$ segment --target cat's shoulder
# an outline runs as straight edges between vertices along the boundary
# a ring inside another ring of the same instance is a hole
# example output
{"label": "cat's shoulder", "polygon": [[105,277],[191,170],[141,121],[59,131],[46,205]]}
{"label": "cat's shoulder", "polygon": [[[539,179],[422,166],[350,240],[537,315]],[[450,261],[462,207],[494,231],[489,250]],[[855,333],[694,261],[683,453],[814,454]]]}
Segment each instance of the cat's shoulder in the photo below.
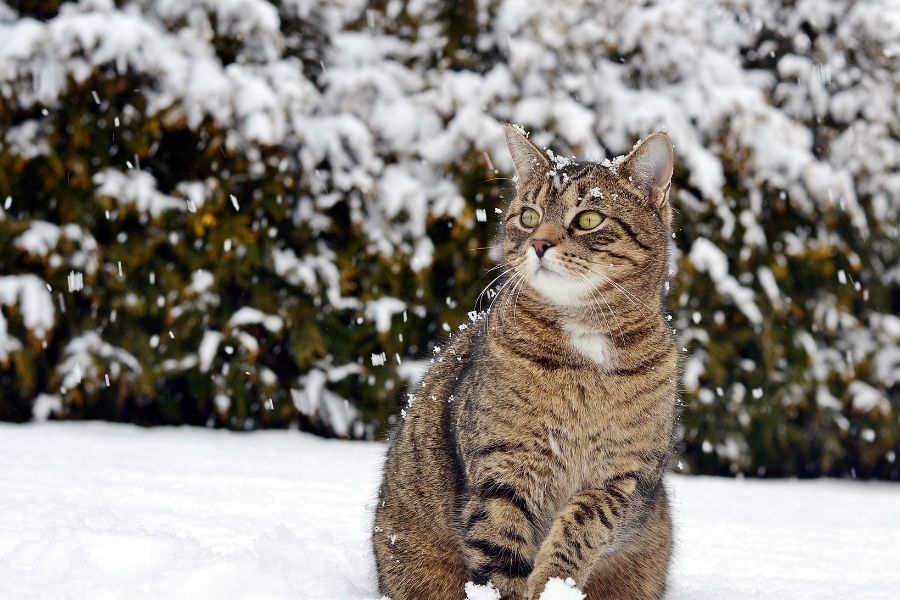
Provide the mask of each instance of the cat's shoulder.
{"label": "cat's shoulder", "polygon": [[434,347],[432,356],[429,361],[428,374],[440,378],[453,374],[470,366],[473,359],[480,353],[484,340],[483,326],[477,321],[463,326],[439,344]]}

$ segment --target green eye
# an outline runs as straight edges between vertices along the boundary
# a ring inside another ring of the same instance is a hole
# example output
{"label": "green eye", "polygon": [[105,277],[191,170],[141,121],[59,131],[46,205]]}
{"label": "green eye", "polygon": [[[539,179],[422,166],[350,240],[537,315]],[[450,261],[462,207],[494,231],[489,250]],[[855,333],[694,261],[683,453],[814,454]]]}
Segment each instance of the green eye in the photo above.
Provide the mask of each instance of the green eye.
{"label": "green eye", "polygon": [[579,229],[586,230],[591,230],[599,226],[603,219],[603,217],[597,211],[585,211],[578,214],[576,218],[576,222]]}
{"label": "green eye", "polygon": [[520,222],[524,227],[529,228],[535,227],[540,221],[540,217],[539,213],[535,210],[531,208],[525,208],[521,214],[520,218]]}

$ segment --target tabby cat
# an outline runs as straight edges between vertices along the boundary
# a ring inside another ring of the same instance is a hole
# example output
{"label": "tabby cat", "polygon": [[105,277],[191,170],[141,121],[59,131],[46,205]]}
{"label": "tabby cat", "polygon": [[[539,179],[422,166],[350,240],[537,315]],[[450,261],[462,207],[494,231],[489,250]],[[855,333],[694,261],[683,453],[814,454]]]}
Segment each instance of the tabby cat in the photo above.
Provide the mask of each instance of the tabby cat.
{"label": "tabby cat", "polygon": [[674,160],[672,142],[664,133],[653,134],[617,163],[576,162],[542,152],[518,127],[506,126],[505,133],[517,174],[516,194],[505,213],[503,285],[486,317],[466,327],[436,358],[407,409],[390,447],[376,511],[373,541],[381,592],[394,600],[461,600],[465,582],[492,583],[504,598],[537,600],[550,577],[572,578],[590,600],[658,599],[663,596],[672,545],[670,512],[663,476],[672,453],[676,408],[677,353],[674,338],[663,315],[671,210],[668,198]]}

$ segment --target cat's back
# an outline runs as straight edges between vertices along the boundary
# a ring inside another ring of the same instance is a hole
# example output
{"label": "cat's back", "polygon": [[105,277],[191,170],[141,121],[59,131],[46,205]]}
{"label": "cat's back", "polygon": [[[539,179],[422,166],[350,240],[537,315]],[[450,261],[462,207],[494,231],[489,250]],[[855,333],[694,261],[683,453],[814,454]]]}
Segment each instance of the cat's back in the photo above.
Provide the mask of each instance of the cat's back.
{"label": "cat's back", "polygon": [[477,323],[467,327],[451,338],[442,346],[436,347],[428,368],[413,391],[407,394],[407,404],[401,411],[400,420],[392,436],[390,455],[411,449],[416,437],[426,439],[437,433],[444,435],[444,422],[451,417],[454,402],[460,390],[464,389],[476,368],[483,342],[484,332]]}
{"label": "cat's back", "polygon": [[462,469],[456,452],[457,442],[455,429],[452,425],[458,396],[467,383],[477,362],[484,332],[476,322],[452,337],[444,347],[437,349],[427,371],[413,393],[408,394],[408,402],[401,412],[400,420],[392,435],[386,463],[382,494],[390,493],[402,497],[432,502],[435,506],[427,507],[449,515],[454,508],[453,499],[463,482]]}
{"label": "cat's back", "polygon": [[480,332],[477,324],[471,324],[435,354],[426,373],[403,409],[389,447],[376,509],[373,536],[374,550],[383,593],[396,598],[439,599],[454,597],[464,586],[465,570],[459,550],[460,536],[454,525],[465,483],[463,468],[457,452],[456,432],[451,425],[457,391],[467,379],[477,352]]}

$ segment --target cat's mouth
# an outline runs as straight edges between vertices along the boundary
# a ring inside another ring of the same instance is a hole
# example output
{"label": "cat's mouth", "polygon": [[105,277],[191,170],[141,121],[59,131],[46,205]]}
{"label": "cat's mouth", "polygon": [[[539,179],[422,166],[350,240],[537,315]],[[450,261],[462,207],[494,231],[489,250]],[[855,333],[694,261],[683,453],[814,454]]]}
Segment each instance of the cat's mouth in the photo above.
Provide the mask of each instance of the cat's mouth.
{"label": "cat's mouth", "polygon": [[533,276],[539,274],[550,275],[561,278],[569,279],[570,278],[564,265],[558,263],[558,259],[550,254],[546,254],[542,257],[537,257],[534,253],[530,253],[529,260]]}
{"label": "cat's mouth", "polygon": [[533,274],[544,273],[551,274],[560,277],[564,275],[556,270],[550,267],[545,261],[541,261],[537,266]]}
{"label": "cat's mouth", "polygon": [[529,283],[543,298],[555,304],[570,306],[583,304],[588,287],[585,282],[569,273],[564,265],[557,264],[546,257],[538,259],[533,253],[528,260],[531,274]]}

